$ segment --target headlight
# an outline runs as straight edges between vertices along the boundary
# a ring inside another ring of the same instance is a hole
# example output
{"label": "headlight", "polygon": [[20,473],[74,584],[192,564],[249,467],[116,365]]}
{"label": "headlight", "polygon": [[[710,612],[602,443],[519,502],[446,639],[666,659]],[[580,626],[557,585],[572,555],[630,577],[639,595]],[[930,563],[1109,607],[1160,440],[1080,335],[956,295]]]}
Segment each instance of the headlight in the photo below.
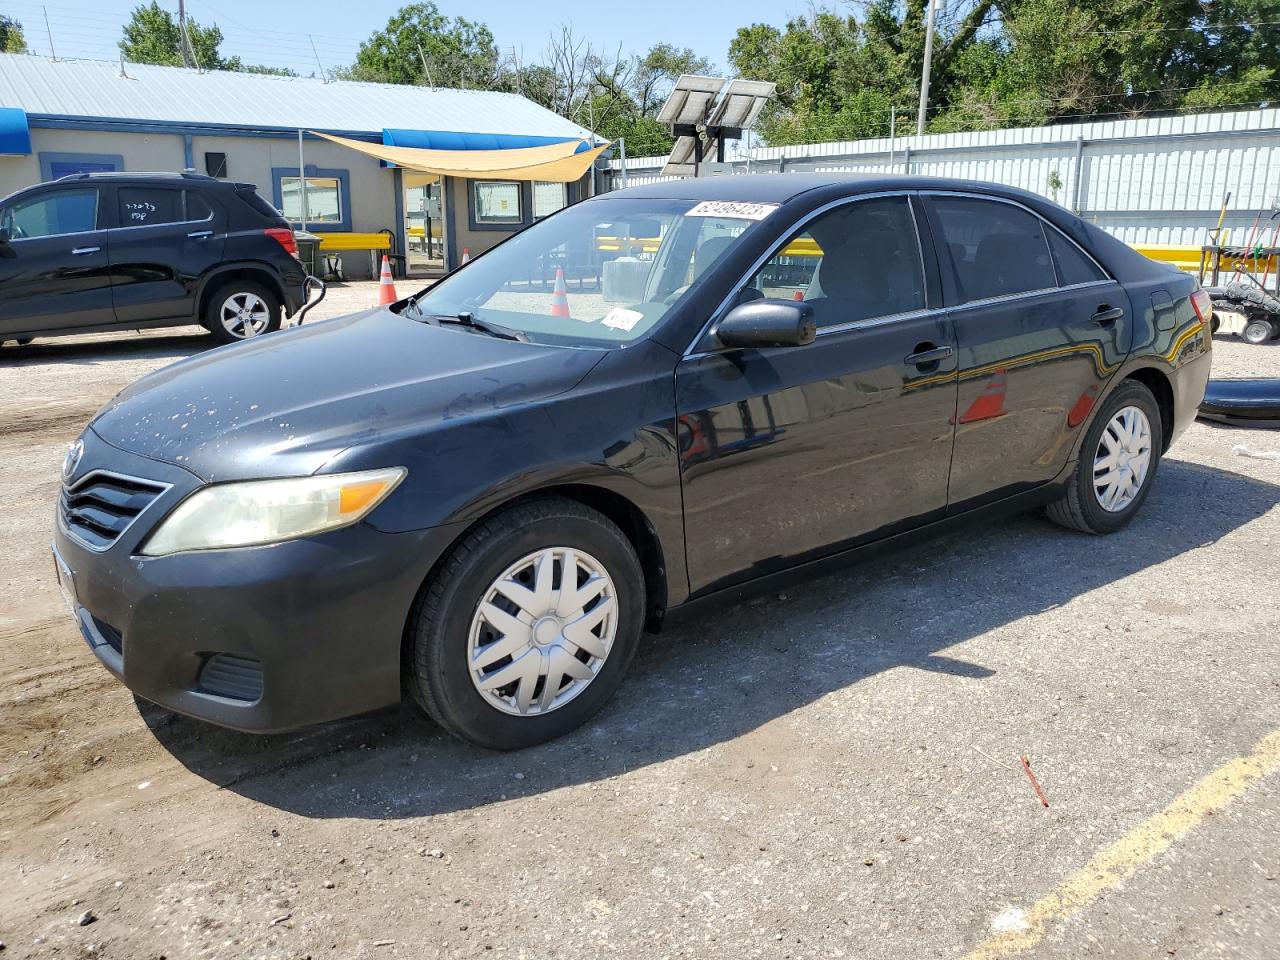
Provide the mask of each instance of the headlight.
{"label": "headlight", "polygon": [[161,524],[143,546],[142,555],[159,556],[188,551],[259,545],[303,537],[358,522],[391,493],[408,472],[402,466],[363,472],[221,484],[203,488],[182,502]]}

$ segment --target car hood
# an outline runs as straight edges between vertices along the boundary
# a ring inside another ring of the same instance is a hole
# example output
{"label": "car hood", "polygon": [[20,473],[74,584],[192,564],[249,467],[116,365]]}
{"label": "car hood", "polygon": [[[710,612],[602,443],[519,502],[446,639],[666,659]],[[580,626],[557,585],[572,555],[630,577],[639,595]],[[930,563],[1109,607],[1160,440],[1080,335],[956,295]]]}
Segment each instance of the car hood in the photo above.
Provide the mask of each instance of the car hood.
{"label": "car hood", "polygon": [[603,351],[554,347],[504,340],[454,326],[443,327],[416,322],[383,308],[270,335],[196,356],[147,375],[117,395],[91,422],[91,428],[106,442],[131,452],[181,466],[207,481],[313,474],[341,450],[409,429],[428,430],[448,420],[474,417],[493,410],[552,397],[575,386],[604,355]]}

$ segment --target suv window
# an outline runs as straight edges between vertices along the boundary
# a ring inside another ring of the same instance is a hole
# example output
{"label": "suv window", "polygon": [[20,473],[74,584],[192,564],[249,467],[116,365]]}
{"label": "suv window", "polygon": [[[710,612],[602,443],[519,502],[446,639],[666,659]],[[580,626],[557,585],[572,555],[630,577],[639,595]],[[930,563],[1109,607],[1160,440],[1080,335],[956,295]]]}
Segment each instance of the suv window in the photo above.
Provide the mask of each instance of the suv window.
{"label": "suv window", "polygon": [[60,191],[17,202],[5,209],[0,216],[0,227],[8,231],[11,238],[21,239],[87,232],[96,229],[98,192],[92,188]]}
{"label": "suv window", "polygon": [[1044,229],[1058,267],[1058,275],[1063,286],[1107,280],[1106,276],[1092,260],[1056,229],[1050,227]]}
{"label": "suv window", "polygon": [[185,192],[186,210],[186,221],[191,222],[204,221],[212,218],[213,214],[212,208],[205,198],[195,191],[189,190]]}
{"label": "suv window", "polygon": [[182,191],[155,187],[122,187],[117,190],[119,213],[119,222],[121,227],[144,226],[182,222],[184,218],[182,203]]}
{"label": "suv window", "polygon": [[906,197],[888,197],[851,202],[821,214],[787,240],[778,253],[764,264],[749,284],[765,297],[804,299],[813,305],[817,325],[821,327],[920,310],[926,306],[924,275],[913,215]]}
{"label": "suv window", "polygon": [[960,303],[1055,288],[1057,282],[1040,219],[1022,208],[1003,202],[969,198],[935,197],[931,200],[959,286]]}

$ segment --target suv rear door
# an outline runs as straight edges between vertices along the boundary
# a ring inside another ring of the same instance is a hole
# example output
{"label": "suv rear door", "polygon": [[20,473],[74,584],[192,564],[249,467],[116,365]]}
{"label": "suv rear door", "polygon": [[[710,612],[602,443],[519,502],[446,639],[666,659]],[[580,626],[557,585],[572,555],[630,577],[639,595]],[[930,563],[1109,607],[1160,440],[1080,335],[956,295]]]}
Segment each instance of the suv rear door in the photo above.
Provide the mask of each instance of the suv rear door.
{"label": "suv rear door", "polygon": [[72,327],[110,324],[113,320],[106,231],[100,229],[105,211],[98,186],[77,184],[54,186],[11,199],[0,211],[0,228],[8,232],[8,241],[0,244],[0,338]]}
{"label": "suv rear door", "polygon": [[1098,395],[1125,356],[1129,337],[1128,298],[1122,287],[1058,229],[1021,204],[1001,198],[939,193],[927,195],[926,202],[959,348],[959,386],[954,453],[950,479],[949,510],[955,512],[1045,483],[1060,473]]}
{"label": "suv rear door", "polygon": [[191,316],[195,321],[196,294],[201,276],[222,259],[226,230],[224,212],[200,192],[177,184],[119,183],[114,188],[115,223],[108,233],[115,313],[119,323],[143,322]]}

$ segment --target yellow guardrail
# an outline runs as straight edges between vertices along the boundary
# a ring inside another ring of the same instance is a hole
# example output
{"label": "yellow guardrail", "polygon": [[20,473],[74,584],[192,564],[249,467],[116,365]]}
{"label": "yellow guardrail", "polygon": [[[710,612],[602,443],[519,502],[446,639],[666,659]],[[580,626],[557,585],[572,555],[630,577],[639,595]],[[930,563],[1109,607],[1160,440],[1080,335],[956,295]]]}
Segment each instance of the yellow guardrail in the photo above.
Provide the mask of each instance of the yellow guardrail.
{"label": "yellow guardrail", "polygon": [[[1201,267],[1202,250],[1200,246],[1156,244],[1134,244],[1133,249],[1150,259],[1168,264],[1188,272],[1198,273]],[[1238,268],[1243,270],[1254,271],[1277,268],[1277,257],[1243,258],[1224,255],[1220,258],[1219,271],[1233,272]],[[1212,267],[1210,256],[1205,254],[1204,262],[1206,270]]]}
{"label": "yellow guardrail", "polygon": [[322,251],[336,252],[345,251],[380,250],[391,250],[391,235],[383,233],[328,232],[320,235],[321,239],[319,246]]}
{"label": "yellow guardrail", "polygon": [[[798,238],[787,245],[781,255],[808,257],[822,256],[822,250],[813,238]],[[603,252],[618,252],[621,248],[621,238],[601,235],[596,238],[596,250]],[[652,238],[630,238],[629,243],[633,249],[638,244],[645,253],[656,254],[662,238],[650,237]]]}

